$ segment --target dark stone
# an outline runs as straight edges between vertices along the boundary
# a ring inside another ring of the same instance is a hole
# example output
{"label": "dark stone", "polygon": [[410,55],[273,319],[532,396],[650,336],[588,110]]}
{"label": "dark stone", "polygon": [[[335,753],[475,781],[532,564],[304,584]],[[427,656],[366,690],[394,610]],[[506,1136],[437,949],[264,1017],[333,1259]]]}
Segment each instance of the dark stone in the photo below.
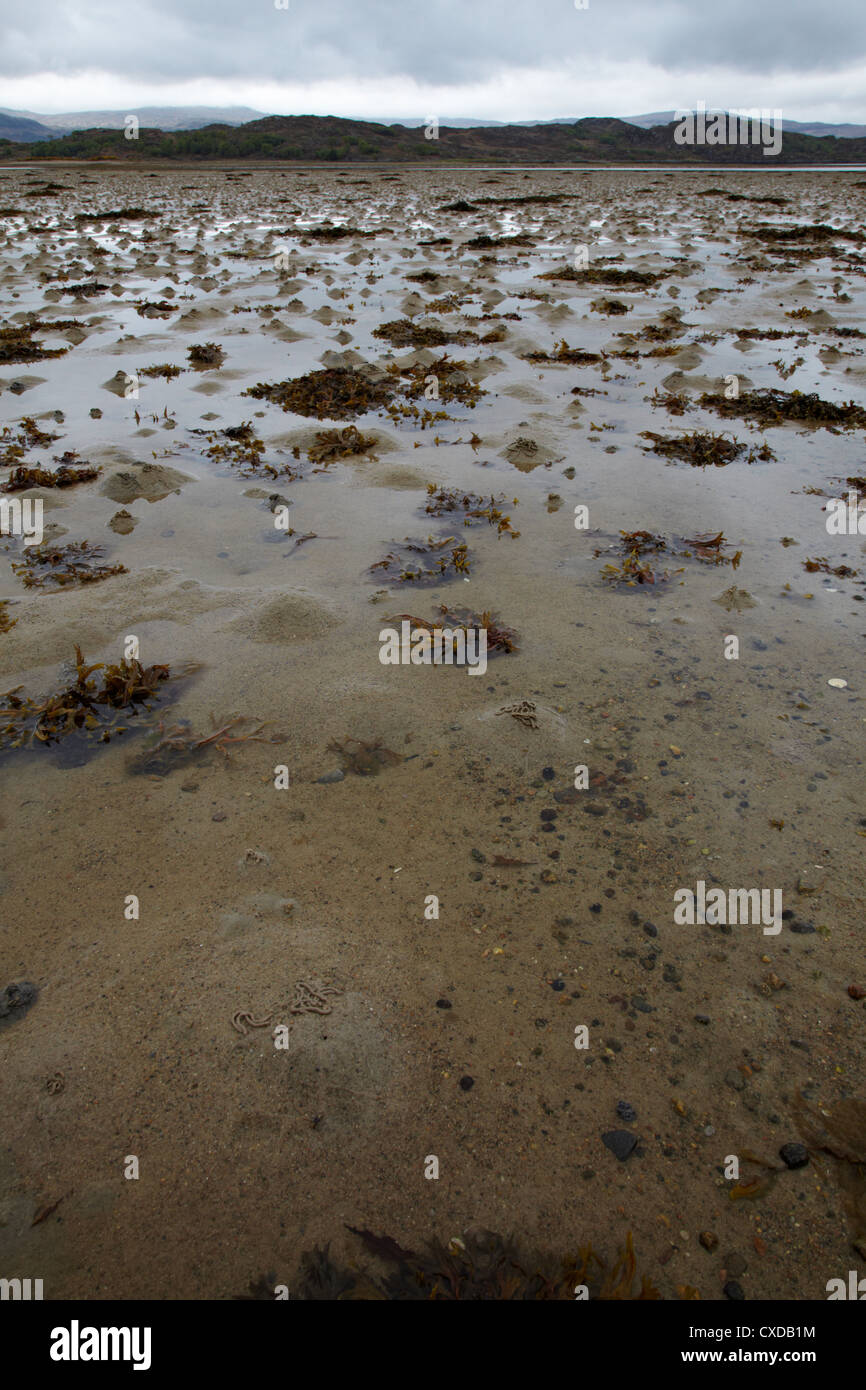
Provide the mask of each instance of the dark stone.
{"label": "dark stone", "polygon": [[549,766],[542,769],[542,778],[547,781],[552,781],[555,777],[555,769]]}
{"label": "dark stone", "polygon": [[740,1284],[733,1280],[729,1280],[724,1286],[723,1291],[726,1297],[732,1301],[745,1301],[745,1294]]}
{"label": "dark stone", "polygon": [[542,810],[540,814],[540,819],[546,822],[555,820],[558,815],[558,811],[552,808]]}
{"label": "dark stone", "polygon": [[626,1161],[637,1146],[638,1140],[634,1134],[624,1130],[613,1130],[602,1134],[602,1141],[620,1162]]}
{"label": "dark stone", "polygon": [[803,922],[798,920],[791,922],[790,931],[796,934],[814,934],[816,929],[811,922]]}
{"label": "dark stone", "polygon": [[551,982],[551,988],[555,991],[560,992],[565,990],[565,982],[561,979],[556,979]]}
{"label": "dark stone", "polygon": [[779,1151],[780,1156],[789,1169],[797,1169],[806,1166],[810,1160],[807,1150],[803,1144],[796,1142],[789,1142],[782,1146]]}
{"label": "dark stone", "polygon": [[449,1009],[453,1007],[451,1001],[444,997],[436,1000],[436,1007],[442,1009]]}
{"label": "dark stone", "polygon": [[635,1121],[637,1117],[636,1112],[629,1102],[623,1101],[619,1101],[616,1106],[616,1112],[618,1117],[625,1122],[631,1122]]}
{"label": "dark stone", "polygon": [[474,1085],[474,1078],[468,1075],[465,1075],[460,1078],[459,1084],[461,1089],[466,1092],[470,1091]]}
{"label": "dark stone", "polygon": [[38,987],[30,982],[10,983],[0,993],[0,1028],[7,1026],[21,1019],[35,1003],[38,997]]}
{"label": "dark stone", "polygon": [[472,848],[470,852],[471,858],[478,863],[486,863],[486,856],[481,851],[476,848]]}

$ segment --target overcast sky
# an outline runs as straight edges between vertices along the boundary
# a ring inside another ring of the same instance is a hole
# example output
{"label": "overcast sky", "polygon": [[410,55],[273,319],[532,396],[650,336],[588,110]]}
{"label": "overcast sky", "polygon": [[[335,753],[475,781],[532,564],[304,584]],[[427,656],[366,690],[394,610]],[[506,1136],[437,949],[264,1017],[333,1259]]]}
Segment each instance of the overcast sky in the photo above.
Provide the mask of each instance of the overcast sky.
{"label": "overcast sky", "polygon": [[247,105],[270,113],[392,117],[458,116],[507,120],[630,114],[695,106],[780,108],[789,119],[866,122],[866,5],[863,0],[590,0],[587,9],[576,9],[575,0],[288,0],[288,9],[276,9],[275,0],[30,0],[22,5],[0,0],[0,106],[51,112],[150,105]]}

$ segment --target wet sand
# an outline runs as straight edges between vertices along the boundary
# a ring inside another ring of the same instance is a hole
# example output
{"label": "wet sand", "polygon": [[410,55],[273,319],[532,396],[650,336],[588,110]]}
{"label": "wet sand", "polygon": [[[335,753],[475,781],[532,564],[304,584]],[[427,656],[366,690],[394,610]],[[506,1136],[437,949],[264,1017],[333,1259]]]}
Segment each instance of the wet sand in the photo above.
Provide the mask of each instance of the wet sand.
{"label": "wet sand", "polygon": [[[52,545],[87,539],[128,572],[56,593],[22,587],[20,539],[0,537],[0,594],[15,625],[0,635],[0,686],[41,696],[61,685],[76,642],[89,662],[117,663],[132,633],[145,663],[201,667],[157,713],[202,737],[235,714],[265,725],[262,741],[205,747],[169,770],[133,773],[130,760],[153,743],[156,713],[96,748],[75,740],[1,751],[5,819],[0,984],[33,981],[39,1000],[0,1029],[5,1122],[0,1149],[0,1248],[4,1270],[44,1278],[46,1298],[229,1298],[267,1271],[291,1289],[302,1251],[328,1242],[339,1257],[359,1255],[346,1224],[416,1243],[481,1225],[557,1251],[589,1242],[611,1259],[632,1231],[639,1267],[667,1299],[691,1289],[712,1300],[734,1276],[748,1298],[814,1299],[866,1256],[863,1054],[862,945],[864,536],[827,534],[825,506],[864,471],[864,431],[721,418],[697,400],[736,374],[741,392],[771,388],[864,403],[863,248],[839,236],[807,257],[747,234],[759,224],[862,228],[865,187],[857,174],[120,170],[45,167],[0,171],[4,328],[39,317],[33,340],[64,355],[0,367],[0,424],[15,434],[26,416],[57,440],[26,450],[28,467],[72,452],[103,470],[93,483],[40,490]],[[371,411],[350,421],[377,440],[371,452],[324,465],[307,458],[315,433],[349,423],[298,415],[243,392],[333,366],[434,366],[446,352],[483,391],[474,406],[420,400],[444,420]],[[379,633],[397,613],[433,620],[440,604],[491,612],[517,634],[517,651],[492,655],[486,673],[379,663]],[[673,894],[697,884],[781,890],[786,917],[777,936],[756,925],[676,925]],[[471,571],[425,587],[370,571],[404,537],[465,540]],[[650,452],[643,430],[670,436],[711,429],[776,457],[701,468]],[[622,531],[665,535],[667,580],[630,586],[605,579]],[[429,484],[498,499],[520,537],[424,511]],[[582,245],[592,266],[661,276],[647,286],[541,279]],[[478,340],[419,349],[392,347],[372,330],[404,318]],[[207,456],[245,421],[265,447],[257,468]],[[355,773],[330,745],[354,739],[400,755]],[[722,532],[739,565],[707,563],[684,540]],[[846,1144],[815,1141],[816,1114],[832,1127],[838,1106],[860,1118]],[[322,1012],[290,1006],[310,980],[333,985]],[[210,342],[223,348],[219,366],[193,368],[187,349]],[[269,495],[289,501],[293,537],[275,531]],[[640,1141],[622,1162],[601,1139],[615,1130]],[[305,233],[335,223],[373,234],[329,241]],[[543,363],[562,341],[598,360]],[[778,1150],[802,1141],[810,1162],[789,1171]],[[501,711],[523,700],[534,705],[534,728]],[[738,612],[717,601],[733,586],[752,600]],[[686,394],[682,416],[648,397]],[[166,362],[184,370],[170,380],[140,374]],[[83,220],[132,207],[153,217]],[[591,786],[572,795],[575,767],[586,764]],[[270,1023],[239,1032],[238,1010]],[[807,572],[807,558],[856,573]],[[790,334],[777,339],[737,337],[746,328]],[[729,1155],[740,1157],[740,1183],[724,1175]],[[479,235],[521,242],[467,248]]]}

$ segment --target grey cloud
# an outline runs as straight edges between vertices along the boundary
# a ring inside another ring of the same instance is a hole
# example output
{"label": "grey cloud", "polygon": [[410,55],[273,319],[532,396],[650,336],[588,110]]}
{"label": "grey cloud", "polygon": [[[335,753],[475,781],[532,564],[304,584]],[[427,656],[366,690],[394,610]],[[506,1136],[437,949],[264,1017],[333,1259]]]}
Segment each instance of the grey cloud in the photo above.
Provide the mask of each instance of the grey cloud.
{"label": "grey cloud", "polygon": [[651,63],[675,75],[722,65],[744,74],[828,72],[849,67],[866,52],[866,13],[861,0],[834,0],[832,8],[809,0],[733,0],[715,5],[708,0],[592,0],[588,10],[576,11],[572,0],[327,0],[290,0],[289,11],[277,10],[271,0],[154,0],[126,5],[97,0],[34,0],[6,22],[0,40],[0,72],[12,78],[49,71],[67,77],[90,69],[141,81],[175,82],[196,78],[281,82],[408,77],[422,84],[457,85],[482,82],[528,66],[542,69],[606,62]]}

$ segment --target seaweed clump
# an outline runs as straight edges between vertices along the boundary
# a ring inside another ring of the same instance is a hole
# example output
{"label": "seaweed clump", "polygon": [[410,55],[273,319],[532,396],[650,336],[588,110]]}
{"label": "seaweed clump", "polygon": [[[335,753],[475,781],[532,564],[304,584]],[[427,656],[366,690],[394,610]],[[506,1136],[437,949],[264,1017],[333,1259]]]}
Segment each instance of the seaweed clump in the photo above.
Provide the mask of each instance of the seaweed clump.
{"label": "seaweed clump", "polygon": [[6,493],[19,491],[38,486],[49,488],[65,488],[93,480],[101,474],[101,468],[87,463],[77,466],[72,466],[59,460],[55,460],[59,465],[54,471],[37,466],[31,468],[21,464],[14,468],[0,490]]}
{"label": "seaweed clump", "polygon": [[[703,533],[692,538],[682,538],[679,542],[681,549],[669,546],[665,537],[645,530],[637,530],[632,532],[620,531],[621,560],[617,564],[609,562],[602,567],[602,575],[607,581],[632,587],[666,581],[672,577],[671,572],[655,570],[649,559],[666,553],[673,558],[694,558],[704,563],[719,564],[730,564],[734,569],[738,568],[742,555],[741,550],[730,556],[723,553],[729,544],[723,533]],[[596,549],[594,553],[597,557],[606,552],[602,549]],[[672,573],[681,574],[685,569],[681,567]]]}
{"label": "seaweed clump", "polygon": [[521,1247],[516,1239],[475,1227],[445,1244],[434,1238],[419,1253],[402,1247],[393,1238],[348,1226],[367,1251],[385,1267],[384,1275],[336,1265],[326,1248],[304,1253],[293,1288],[302,1301],[355,1300],[415,1301],[574,1301],[576,1291],[582,1286],[591,1300],[658,1300],[660,1295],[646,1275],[641,1276],[639,1291],[634,1290],[636,1263],[631,1232],[611,1267],[586,1244],[574,1255],[558,1256]]}
{"label": "seaweed clump", "polygon": [[[623,583],[630,586],[648,584],[653,585],[658,580],[666,580],[670,577],[667,570],[660,574],[654,571],[646,557],[651,555],[655,556],[668,550],[665,538],[644,530],[638,530],[633,532],[621,531],[622,558],[618,564],[608,563],[604,565],[602,572],[604,577],[611,582]],[[596,555],[603,553],[597,550]]]}
{"label": "seaweed clump", "polygon": [[25,552],[22,561],[11,561],[11,567],[27,588],[55,589],[98,582],[112,576],[127,573],[126,567],[121,564],[110,565],[98,563],[104,552],[103,548],[84,540],[60,547],[45,545],[29,547]]}
{"label": "seaweed clump", "polygon": [[85,299],[99,296],[109,290],[110,287],[95,280],[91,280],[61,287],[59,293],[72,295],[77,298]]}
{"label": "seaweed clump", "polygon": [[0,365],[23,364],[31,363],[61,356],[67,352],[69,348],[44,349],[39,342],[34,341],[32,325],[0,329]]}
{"label": "seaweed clump", "polygon": [[332,241],[355,237],[368,238],[376,235],[376,231],[364,231],[355,227],[339,226],[319,226],[311,228],[302,228],[302,236],[309,238],[324,241]]}
{"label": "seaweed clump", "polygon": [[449,330],[438,324],[420,324],[407,318],[384,323],[372,331],[372,336],[387,340],[393,346],[401,348],[416,348],[444,346],[451,343],[462,345],[479,342],[478,335],[471,330]]}
{"label": "seaweed clump", "polygon": [[[401,383],[397,388],[411,401],[427,397],[427,390],[431,376],[435,378],[438,393],[435,399],[443,403],[455,402],[473,409],[479,398],[487,393],[468,375],[469,365],[466,361],[453,359],[444,354],[429,365],[418,363],[411,366],[392,364],[388,367],[389,374],[396,382],[403,377],[405,385]],[[391,413],[402,410],[406,412],[406,407],[391,406]]]}
{"label": "seaweed clump", "polygon": [[215,463],[242,469],[242,476],[251,477],[263,474],[275,479],[288,476],[292,481],[299,477],[299,473],[286,463],[281,466],[264,462],[265,443],[255,435],[255,431],[249,421],[233,427],[208,435],[208,447],[205,451],[205,456]]}
{"label": "seaweed clump", "polygon": [[228,749],[228,745],[252,742],[274,742],[274,738],[268,739],[261,737],[266,725],[260,721],[255,729],[243,730],[243,726],[257,721],[248,717],[235,714],[220,721],[211,713],[211,732],[207,734],[195,733],[187,720],[182,720],[167,731],[160,720],[153,745],[146,748],[127,761],[126,770],[133,775],[163,776],[195,759],[206,749],[213,747],[223,755],[227,762],[231,761]]}
{"label": "seaweed clump", "polygon": [[866,428],[866,410],[851,401],[840,405],[823,400],[817,393],[789,392],[772,388],[741,393],[737,398],[728,398],[720,393],[702,393],[700,403],[724,416],[757,420],[768,425],[780,425],[791,420],[814,424],[832,431],[837,425],[846,428]]}
{"label": "seaweed clump", "polygon": [[627,268],[623,269],[598,263],[592,266],[579,270],[572,265],[562,266],[540,274],[536,278],[551,281],[571,281],[582,283],[622,286],[649,287],[655,285],[663,278],[663,274]]}
{"label": "seaweed clump", "polygon": [[[381,571],[398,582],[437,583],[447,578],[468,575],[470,571],[470,558],[467,545],[451,535],[438,540],[428,535],[427,542],[408,539],[370,567],[371,572]],[[431,569],[407,563],[408,555],[420,555],[426,557],[437,557]]]}
{"label": "seaweed clump", "polygon": [[377,776],[384,767],[392,766],[404,762],[402,756],[386,748],[379,739],[368,742],[351,737],[341,741],[330,741],[326,749],[339,757],[343,771],[360,776]]}
{"label": "seaweed clump", "polygon": [[[158,698],[158,687],[171,678],[168,665],[153,665],[145,669],[138,660],[122,659],[119,663],[107,667],[102,663],[86,665],[80,646],[75,646],[75,679],[40,702],[19,693],[20,687],[0,696],[0,748],[16,748],[53,743],[77,731],[89,737],[98,735],[97,742],[108,743],[112,735],[125,733],[127,728],[117,723],[116,712],[124,709],[137,716],[140,708],[149,709]],[[91,678],[97,670],[104,673],[99,684]]]}
{"label": "seaweed clump", "polygon": [[24,458],[25,453],[34,446],[46,447],[61,437],[41,431],[32,417],[23,417],[20,423],[16,434],[11,426],[5,426],[0,434],[0,463],[12,467]]}
{"label": "seaweed clump", "polygon": [[439,606],[439,612],[445,620],[459,630],[480,632],[483,628],[486,634],[486,644],[488,653],[499,651],[509,653],[517,651],[515,631],[501,624],[488,609],[478,614],[468,609],[453,609],[444,604]]}
{"label": "seaweed clump", "polygon": [[213,367],[220,366],[224,360],[224,353],[220,344],[208,343],[191,345],[188,350],[188,357],[191,364],[198,367]]}
{"label": "seaweed clump", "polygon": [[626,314],[630,311],[630,307],[621,300],[602,297],[591,302],[590,307],[591,311],[607,316],[617,316]]}
{"label": "seaweed clump", "polygon": [[[662,456],[682,460],[696,467],[714,466],[723,467],[739,458],[746,450],[746,445],[740,441],[707,431],[696,431],[690,434],[670,437],[644,430],[640,436],[652,441],[651,451]],[[773,452],[765,442],[759,449],[750,448],[747,461],[751,463],[756,459],[767,462],[776,458]]]}
{"label": "seaweed clump", "polygon": [[[486,634],[486,647],[488,655],[500,651],[510,653],[518,650],[516,643],[516,634],[511,628],[503,627],[488,609],[479,615],[467,609],[452,609],[442,603],[437,610],[443,620],[455,631],[462,631],[468,635],[471,631],[477,636],[483,628]],[[420,628],[432,633],[442,628],[442,622],[433,623],[408,613],[400,613],[387,620],[393,623],[406,620],[415,628]]]}
{"label": "seaweed clump", "polygon": [[524,355],[526,360],[536,363],[557,363],[575,365],[582,365],[598,363],[604,360],[604,354],[570,347],[564,339],[557,343],[553,353],[538,351]]}
{"label": "seaweed clump", "polygon": [[141,377],[154,378],[161,378],[169,380],[179,376],[184,369],[176,365],[168,363],[161,363],[147,368],[139,369],[138,374]]}
{"label": "seaweed clump", "polygon": [[316,434],[314,442],[308,451],[308,456],[312,462],[326,465],[343,458],[356,456],[368,453],[375,447],[376,439],[375,435],[364,435],[352,424],[341,430],[336,429],[321,431]]}
{"label": "seaweed clump", "polygon": [[804,560],[802,565],[809,573],[822,572],[840,578],[856,578],[859,572],[845,565],[832,566],[826,557],[817,557]]}
{"label": "seaweed clump", "polygon": [[823,243],[841,238],[861,245],[866,239],[862,232],[839,230],[827,224],[801,224],[790,226],[780,226],[764,223],[760,223],[750,227],[741,229],[744,235],[768,243],[792,243],[815,242]]}
{"label": "seaweed clump", "polygon": [[373,376],[356,368],[328,368],[309,373],[300,377],[273,384],[260,383],[243,393],[257,399],[266,399],[280,406],[284,411],[317,418],[348,419],[388,405],[394,397],[394,389],[386,379]]}
{"label": "seaweed clump", "polygon": [[[510,517],[503,514],[492,494],[486,506],[484,497],[469,493],[463,493],[457,489],[449,489],[432,483],[427,485],[428,496],[425,508],[425,513],[438,517],[446,513],[462,511],[464,524],[468,524],[477,519],[486,519],[490,525],[497,525],[498,536],[507,533],[514,539],[521,534],[513,529]],[[516,497],[513,504],[517,505]]]}

